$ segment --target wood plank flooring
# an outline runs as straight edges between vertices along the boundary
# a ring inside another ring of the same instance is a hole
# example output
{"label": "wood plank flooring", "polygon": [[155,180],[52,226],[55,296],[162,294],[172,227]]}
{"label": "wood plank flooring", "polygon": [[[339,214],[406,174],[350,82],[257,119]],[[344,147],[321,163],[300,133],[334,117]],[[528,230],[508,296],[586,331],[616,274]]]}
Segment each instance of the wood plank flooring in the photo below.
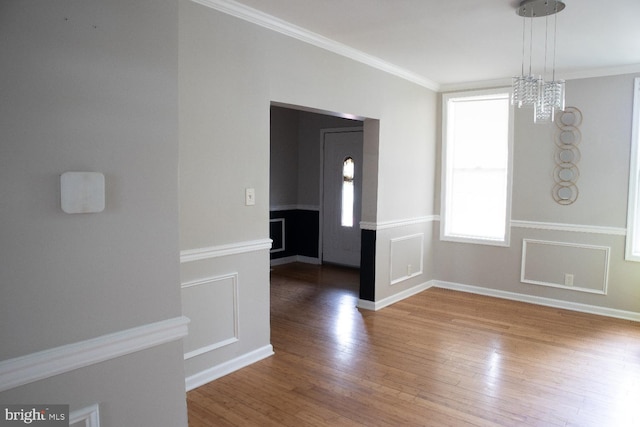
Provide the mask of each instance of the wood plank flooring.
{"label": "wood plank flooring", "polygon": [[433,288],[377,312],[357,310],[358,271],[344,268],[291,264],[274,268],[271,277],[271,332],[275,355],[189,392],[187,396],[190,427],[215,426],[559,426],[640,427],[640,324],[632,322]]}

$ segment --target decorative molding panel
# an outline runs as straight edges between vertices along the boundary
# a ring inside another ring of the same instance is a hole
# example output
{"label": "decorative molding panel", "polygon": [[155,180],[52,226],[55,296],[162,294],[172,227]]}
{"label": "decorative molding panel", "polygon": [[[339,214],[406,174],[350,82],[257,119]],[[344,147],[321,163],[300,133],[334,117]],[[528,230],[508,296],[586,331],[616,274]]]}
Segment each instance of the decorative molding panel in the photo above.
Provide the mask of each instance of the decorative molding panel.
{"label": "decorative molding panel", "polygon": [[523,239],[521,271],[521,282],[531,284],[559,288],[576,291],[606,295],[607,291],[610,251],[610,247],[571,243]]}
{"label": "decorative molding panel", "polygon": [[[233,274],[203,279],[182,284],[183,313],[191,318],[190,333],[184,340],[185,353],[183,358],[186,360],[231,344],[238,341],[238,320],[239,314],[238,299],[238,272]],[[225,309],[230,313],[224,313]]]}
{"label": "decorative molding panel", "polygon": [[50,349],[7,360],[0,362],[0,392],[84,367],[181,339],[187,335],[189,319],[182,316],[129,329],[87,340]]}
{"label": "decorative molding panel", "polygon": [[390,285],[396,284],[414,277],[423,274],[424,244],[424,233],[415,234],[391,239],[390,244],[389,269],[390,279]]}
{"label": "decorative molding panel", "polygon": [[640,322],[640,313],[578,303],[570,302],[554,299],[523,294],[475,286],[443,281],[434,281],[434,287],[464,292],[528,303],[557,308],[586,313],[599,315]]}
{"label": "decorative molding panel", "polygon": [[70,427],[100,427],[99,407],[98,403],[84,408],[79,410],[73,411],[69,414],[69,423]]}
{"label": "decorative molding panel", "polygon": [[380,230],[396,228],[418,224],[427,223],[439,220],[439,216],[435,215],[429,215],[431,216],[426,216],[406,219],[393,221],[379,222],[378,223],[372,222],[366,222],[364,221],[360,222],[360,228],[366,230],[371,230],[375,231]]}
{"label": "decorative molding panel", "polygon": [[184,250],[180,252],[180,262],[184,263],[215,258],[224,256],[248,253],[263,250],[267,250],[271,248],[272,243],[271,239],[263,239],[259,240],[249,241],[203,248]]}
{"label": "decorative molding panel", "polygon": [[543,230],[560,231],[600,234],[626,236],[626,228],[608,227],[583,225],[571,224],[553,223],[526,221],[512,220],[511,223],[511,227],[516,228],[523,228]]}
{"label": "decorative molding panel", "polygon": [[271,356],[274,354],[272,345],[268,345],[213,367],[207,369],[186,378],[186,391],[189,391],[228,374]]}
{"label": "decorative molding panel", "polygon": [[424,87],[437,92],[440,88],[439,84],[381,59],[290,23],[232,0],[191,0],[194,2],[230,15],[315,46],[321,48],[396,76]]}

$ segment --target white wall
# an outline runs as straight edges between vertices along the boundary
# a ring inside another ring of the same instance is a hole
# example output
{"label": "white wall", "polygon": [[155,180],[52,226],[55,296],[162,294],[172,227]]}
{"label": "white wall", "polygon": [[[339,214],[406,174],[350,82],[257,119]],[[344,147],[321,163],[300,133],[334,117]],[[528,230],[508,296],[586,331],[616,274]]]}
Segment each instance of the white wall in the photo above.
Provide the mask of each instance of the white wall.
{"label": "white wall", "polygon": [[[580,175],[577,184],[579,195],[574,203],[566,206],[558,204],[552,198],[555,147],[554,140],[555,125],[533,125],[531,110],[516,110],[515,126],[513,197],[511,247],[503,248],[436,241],[436,278],[450,283],[477,286],[484,289],[511,292],[521,295],[553,299],[561,304],[579,303],[603,309],[610,314],[636,318],[640,310],[640,289],[636,280],[640,272],[640,264],[624,261],[624,252],[632,118],[633,74],[607,77],[572,80],[566,83],[566,105],[579,108],[583,116],[581,127],[582,141],[578,146],[581,156],[578,165]],[[575,274],[575,287],[585,284],[589,287],[595,287],[591,277],[602,265],[592,266],[585,262],[578,268],[572,258],[585,246],[591,247],[588,256],[599,260],[603,250],[608,251],[608,281],[600,278],[600,284],[608,284],[606,295],[586,293],[575,290],[521,283],[520,279],[521,271],[523,238],[566,244],[558,249],[562,255],[558,255],[554,262],[538,263],[538,259],[525,258],[525,270],[536,277],[545,277],[545,282],[551,282],[547,272],[556,271],[555,283],[564,283],[564,273]]]}
{"label": "white wall", "polygon": [[[173,1],[144,0],[134,1],[11,0],[3,2],[0,18],[0,77],[3,87],[0,103],[0,247],[2,296],[0,303],[0,355],[3,375],[25,357],[38,352],[81,343],[109,334],[126,334],[128,330],[181,316],[179,287],[177,82],[178,8]],[[99,402],[103,426],[142,425],[187,425],[180,340],[158,346],[42,380],[24,384],[0,394],[0,402],[31,403],[69,403],[72,411]],[[60,174],[66,171],[97,171],[106,177],[106,207],[103,213],[69,215],[60,209]]]}
{"label": "white wall", "polygon": [[[180,172],[181,247],[183,255],[199,251],[216,262],[204,260],[182,263],[182,283],[229,273],[237,274],[242,295],[239,301],[239,340],[187,361],[188,376],[227,363],[242,363],[241,356],[256,351],[262,356],[269,354],[269,303],[268,250],[255,245],[268,239],[269,197],[269,109],[271,103],[300,106],[325,111],[339,112],[365,118],[365,184],[363,205],[369,208],[363,218],[399,222],[377,241],[383,255],[390,244],[389,236],[404,235],[408,226],[402,220],[432,215],[435,159],[435,121],[436,93],[359,63],[186,0],[180,1]],[[389,259],[380,259],[381,270],[375,284],[381,295],[399,292],[415,284],[407,282],[390,286]],[[256,188],[256,206],[244,206],[244,187]],[[251,252],[252,261],[242,259],[246,254],[221,255],[229,245]],[[426,282],[432,278],[432,271],[426,268],[424,274],[415,280]],[[430,235],[425,238],[425,256],[430,257]],[[425,222],[422,226],[430,234],[430,225]],[[184,307],[187,316],[192,307]]]}

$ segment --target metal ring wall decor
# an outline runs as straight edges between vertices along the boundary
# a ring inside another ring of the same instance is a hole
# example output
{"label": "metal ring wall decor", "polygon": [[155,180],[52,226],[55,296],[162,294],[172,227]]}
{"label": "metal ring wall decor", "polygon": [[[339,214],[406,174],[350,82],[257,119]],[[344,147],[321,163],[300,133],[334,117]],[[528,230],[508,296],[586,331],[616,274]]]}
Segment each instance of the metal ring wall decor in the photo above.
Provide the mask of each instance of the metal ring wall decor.
{"label": "metal ring wall decor", "polygon": [[554,179],[556,184],[553,188],[552,193],[554,200],[561,205],[568,205],[573,203],[577,198],[579,193],[576,184],[579,177],[579,170],[577,166],[581,155],[578,146],[580,144],[582,137],[579,127],[582,122],[582,113],[576,107],[567,107],[562,111],[558,112],[555,119],[556,129],[554,139],[556,145]]}

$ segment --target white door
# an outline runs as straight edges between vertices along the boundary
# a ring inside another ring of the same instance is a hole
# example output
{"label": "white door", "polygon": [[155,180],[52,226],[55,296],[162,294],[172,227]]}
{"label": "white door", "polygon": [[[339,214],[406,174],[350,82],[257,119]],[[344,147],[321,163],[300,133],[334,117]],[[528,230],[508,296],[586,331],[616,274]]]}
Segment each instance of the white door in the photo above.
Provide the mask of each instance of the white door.
{"label": "white door", "polygon": [[325,132],[323,144],[323,195],[322,218],[323,222],[322,239],[322,261],[356,267],[360,267],[360,233],[362,174],[363,142],[363,131],[359,129],[354,131],[347,131]]}

